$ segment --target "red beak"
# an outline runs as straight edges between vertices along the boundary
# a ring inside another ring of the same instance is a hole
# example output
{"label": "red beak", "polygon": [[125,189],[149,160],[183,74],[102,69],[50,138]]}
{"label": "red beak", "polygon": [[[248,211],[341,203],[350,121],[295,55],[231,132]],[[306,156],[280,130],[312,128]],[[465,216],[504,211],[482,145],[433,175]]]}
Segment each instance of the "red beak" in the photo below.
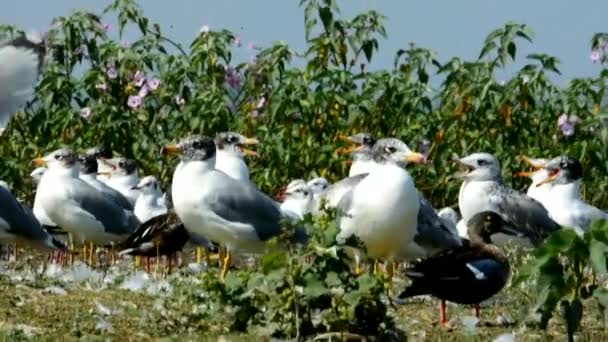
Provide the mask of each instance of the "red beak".
{"label": "red beak", "polygon": [[284,202],[287,196],[286,191],[286,187],[281,187],[283,188],[280,188],[276,195],[274,197],[275,201],[280,202]]}

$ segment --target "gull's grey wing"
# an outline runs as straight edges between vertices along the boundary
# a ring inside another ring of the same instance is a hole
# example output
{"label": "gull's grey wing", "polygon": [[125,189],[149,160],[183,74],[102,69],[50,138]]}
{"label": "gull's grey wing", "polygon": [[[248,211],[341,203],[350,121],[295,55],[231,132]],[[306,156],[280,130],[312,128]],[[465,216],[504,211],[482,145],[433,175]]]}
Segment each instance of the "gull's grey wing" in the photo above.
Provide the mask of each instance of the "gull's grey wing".
{"label": "gull's grey wing", "polygon": [[9,224],[9,228],[8,232],[13,234],[22,236],[30,240],[39,240],[43,241],[48,239],[49,235],[41,226],[31,211],[27,209],[18,202],[11,192],[0,186],[0,217]]}
{"label": "gull's grey wing", "polygon": [[130,234],[138,227],[139,223],[134,214],[126,211],[110,200],[102,193],[83,181],[79,181],[79,185],[74,187],[73,198],[81,207],[81,208],[95,217],[100,222],[104,225],[105,231],[117,235],[123,235]]}
{"label": "gull's grey wing", "polygon": [[533,244],[536,245],[541,242],[552,233],[562,228],[551,217],[545,207],[539,202],[526,195],[504,187],[499,187],[496,191],[490,194],[489,199],[490,203],[505,221],[522,230],[522,234],[530,238]]}
{"label": "gull's grey wing", "polygon": [[598,220],[608,220],[608,213],[605,212],[599,209],[590,205],[587,205],[584,210],[583,209],[575,219],[575,223],[577,227],[581,227],[584,231],[585,230],[589,229],[592,223]]}
{"label": "gull's grey wing", "polygon": [[130,201],[121,193],[117,190],[109,186],[104,183],[100,182],[101,192],[105,194],[111,200],[119,206],[125,210],[132,211],[134,210],[134,208]]}
{"label": "gull's grey wing", "polygon": [[218,171],[213,174],[221,184],[214,182],[214,185],[218,187],[210,196],[206,198],[206,203],[215,214],[228,221],[241,223],[250,225],[254,228],[259,239],[263,241],[267,240],[277,235],[281,232],[281,221],[283,217],[279,207],[267,196],[258,190],[252,185],[239,182],[224,174]]}
{"label": "gull's grey wing", "polygon": [[435,253],[443,250],[455,248],[462,245],[462,239],[459,237],[458,232],[453,230],[439,217],[429,201],[419,194],[420,200],[420,207],[417,218],[418,218],[417,229],[416,235],[414,237],[414,242],[431,253]]}

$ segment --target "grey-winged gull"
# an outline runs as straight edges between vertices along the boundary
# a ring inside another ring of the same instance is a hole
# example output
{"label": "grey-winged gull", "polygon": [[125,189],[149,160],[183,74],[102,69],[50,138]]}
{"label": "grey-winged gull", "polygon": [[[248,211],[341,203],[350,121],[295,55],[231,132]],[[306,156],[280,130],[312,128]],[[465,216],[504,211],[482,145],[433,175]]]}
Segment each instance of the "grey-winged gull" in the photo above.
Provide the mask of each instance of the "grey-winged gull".
{"label": "grey-winged gull", "polygon": [[371,153],[373,146],[377,140],[374,136],[369,133],[359,133],[352,136],[348,136],[338,135],[338,139],[354,144],[351,146],[339,148],[336,152],[340,154],[351,154],[352,158],[353,158],[352,163],[349,169],[349,177],[355,176],[360,174],[369,173],[371,169],[375,166]]}
{"label": "grey-winged gull", "polygon": [[243,158],[244,155],[257,156],[256,152],[246,148],[243,146],[250,145],[256,145],[260,142],[254,138],[249,138],[234,132],[221,132],[216,135],[215,142],[217,150],[216,159],[216,168],[231,177],[242,182],[249,182],[250,177],[248,167]]}
{"label": "grey-winged gull", "polygon": [[[260,191],[252,184],[238,181],[215,168],[216,148],[213,138],[195,135],[183,139],[176,145],[167,145],[160,151],[164,154],[180,154],[181,160],[174,172],[172,184],[172,197],[176,213],[189,231],[202,235],[227,247],[227,252],[220,275],[223,279],[227,271],[231,256],[231,251],[238,250],[253,252],[264,250],[265,241],[277,235],[282,231],[281,222],[285,217],[274,201]],[[299,231],[295,237],[306,242],[305,232]]]}
{"label": "grey-winged gull", "polygon": [[122,193],[103,182],[97,178],[98,174],[98,162],[95,156],[90,154],[87,154],[79,156],[79,162],[80,166],[79,173],[79,178],[81,179],[105,195],[115,203],[125,210],[133,211],[134,207],[131,203]]}
{"label": "grey-winged gull", "polygon": [[583,171],[581,163],[577,159],[567,156],[560,156],[549,161],[543,166],[546,173],[546,178],[538,183],[539,186],[549,185],[548,194],[544,199],[542,203],[547,209],[552,218],[559,224],[564,227],[573,228],[578,234],[582,234],[589,229],[592,223],[597,220],[608,220],[608,214],[597,208],[585,202],[580,196],[580,189],[583,178]]}
{"label": "grey-winged gull", "polygon": [[531,237],[522,240],[515,236],[494,236],[495,244],[502,245],[510,241],[520,244],[538,244],[551,233],[561,228],[556,222],[552,220],[547,211],[542,204],[526,195],[503,186],[500,165],[494,156],[488,153],[474,153],[458,161],[466,170],[458,176],[464,178],[459,194],[459,206],[462,217],[466,222],[477,213],[488,211],[496,212],[506,221],[522,230],[521,237]]}
{"label": "grey-winged gull", "polygon": [[[413,241],[416,233],[417,217],[420,206],[419,196],[413,180],[405,168],[407,162],[420,162],[424,159],[421,154],[412,152],[406,144],[397,139],[381,139],[374,146],[372,153],[374,160],[377,164],[364,179],[343,196],[338,206],[338,225],[340,229],[337,240],[342,242],[353,235],[359,238],[365,245],[368,257],[376,259],[384,259],[395,260],[400,258]],[[360,272],[357,259],[357,272]]]}
{"label": "grey-winged gull", "polygon": [[145,222],[156,216],[162,215],[167,213],[167,208],[160,184],[157,178],[153,176],[147,176],[142,178],[135,188],[141,192],[136,202],[134,212],[141,223]]}
{"label": "grey-winged gull", "polygon": [[112,166],[112,170],[110,171],[109,178],[105,183],[109,186],[120,192],[134,206],[136,201],[140,194],[140,191],[134,188],[140,181],[137,171],[137,166],[135,160],[126,158],[116,158],[112,159],[101,159],[101,163]]}
{"label": "grey-winged gull", "polygon": [[37,195],[40,196],[41,205],[50,219],[71,234],[78,242],[90,241],[102,245],[118,241],[132,233],[139,223],[134,215],[130,214],[87,183],[79,178],[79,166],[77,154],[68,149],[59,149],[42,158],[36,158],[33,162],[38,165],[47,165],[48,170],[41,179]]}
{"label": "grey-winged gull", "polygon": [[0,46],[0,133],[2,132],[17,109],[24,105],[29,99],[33,91],[34,86],[40,74],[43,63],[46,50],[44,43],[40,38],[29,35],[20,34],[17,38],[7,43]]}

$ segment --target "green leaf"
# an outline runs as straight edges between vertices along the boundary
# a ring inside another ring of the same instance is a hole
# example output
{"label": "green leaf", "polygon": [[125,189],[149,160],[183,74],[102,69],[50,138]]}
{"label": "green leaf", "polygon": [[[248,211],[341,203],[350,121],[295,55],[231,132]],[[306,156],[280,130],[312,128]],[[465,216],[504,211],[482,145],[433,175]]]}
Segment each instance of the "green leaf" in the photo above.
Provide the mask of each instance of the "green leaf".
{"label": "green leaf", "polygon": [[328,7],[320,7],[319,10],[319,17],[321,18],[324,28],[329,32],[333,23],[333,15],[330,8]]}
{"label": "green leaf", "polygon": [[604,242],[592,239],[589,244],[589,257],[592,265],[596,272],[600,275],[604,275],[608,273],[607,266],[607,261],[606,254],[608,251],[608,246]]}
{"label": "green leaf", "polygon": [[324,283],[315,276],[309,273],[305,279],[305,285],[303,289],[303,296],[309,298],[317,298],[321,296],[325,295],[329,293],[329,289],[324,285]]}
{"label": "green leaf", "polygon": [[371,62],[372,57],[374,48],[375,45],[373,40],[365,40],[362,45],[362,49],[368,62]]}
{"label": "green leaf", "polygon": [[507,46],[507,50],[513,61],[514,59],[515,61],[516,53],[516,46],[514,42],[509,42]]}

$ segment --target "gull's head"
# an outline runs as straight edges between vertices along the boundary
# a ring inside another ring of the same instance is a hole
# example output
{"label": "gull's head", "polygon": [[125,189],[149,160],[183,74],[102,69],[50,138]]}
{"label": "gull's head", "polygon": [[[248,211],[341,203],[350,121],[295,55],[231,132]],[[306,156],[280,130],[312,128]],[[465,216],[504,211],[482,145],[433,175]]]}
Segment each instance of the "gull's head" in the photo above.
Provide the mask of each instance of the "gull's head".
{"label": "gull's head", "polygon": [[418,163],[416,164],[424,163],[426,160],[425,156],[419,153],[412,151],[405,143],[398,139],[392,138],[384,138],[386,139],[381,139],[376,142],[372,150],[372,155],[375,161],[380,164],[395,164],[404,167],[410,163]]}
{"label": "gull's head", "polygon": [[325,190],[329,187],[329,183],[326,178],[322,177],[319,177],[312,179],[306,183],[314,195],[320,193]]}
{"label": "gull's head", "polygon": [[350,143],[350,146],[342,147],[335,151],[339,154],[352,154],[354,158],[371,158],[371,152],[373,147],[377,140],[372,134],[368,133],[359,133],[351,136],[339,135],[336,137],[340,140]]}
{"label": "gull's head", "polygon": [[80,173],[80,174],[85,175],[92,174],[96,175],[98,171],[98,163],[96,158],[95,155],[89,154],[79,155]]}
{"label": "gull's head", "polygon": [[482,181],[501,181],[501,173],[500,164],[494,156],[488,153],[474,153],[458,160],[459,164],[463,168],[463,172],[458,175],[469,180]]}
{"label": "gull's head", "polygon": [[211,137],[198,135],[194,135],[183,139],[177,144],[173,144],[165,145],[161,150],[161,155],[179,154],[182,160],[183,161],[208,161],[215,160],[216,152],[216,148],[214,140]]}
{"label": "gull's head", "polygon": [[37,185],[39,183],[42,177],[47,170],[48,170],[47,167],[41,166],[42,167],[38,167],[31,172],[30,175],[30,176],[34,181]]}
{"label": "gull's head", "polygon": [[85,155],[89,155],[93,156],[97,159],[109,159],[113,158],[113,153],[111,149],[106,146],[99,145],[88,149],[85,151]]}
{"label": "gull's head", "polygon": [[162,191],[160,183],[156,177],[152,176],[147,176],[142,178],[138,184],[132,187],[132,190],[141,190],[142,194],[162,196]]}
{"label": "gull's head", "polygon": [[491,236],[497,233],[501,233],[513,236],[523,237],[527,235],[525,230],[517,227],[506,221],[497,213],[490,211],[477,213],[467,221],[468,234],[471,239],[480,239],[486,243],[492,243]]}
{"label": "gull's head", "polygon": [[552,184],[561,185],[569,184],[582,181],[583,175],[582,164],[575,158],[565,156],[561,156],[550,160],[544,167],[547,173],[547,175],[545,179],[539,182],[537,186],[550,183]]}
{"label": "gull's head", "polygon": [[307,183],[304,180],[300,179],[296,179],[291,181],[288,185],[281,188],[279,190],[275,196],[274,195],[274,199],[278,202],[284,202],[287,198],[289,189],[294,189],[299,187],[306,186]]}
{"label": "gull's head", "polygon": [[120,176],[128,176],[133,175],[137,173],[137,165],[135,160],[126,158],[116,158],[114,159],[100,159],[101,162],[109,166],[111,170],[111,177]]}
{"label": "gull's head", "polygon": [[246,148],[246,146],[258,145],[260,141],[255,138],[250,138],[238,133],[232,132],[222,132],[217,134],[215,140],[216,148],[221,151],[232,153],[239,156],[246,155],[254,156],[258,156],[257,152]]}
{"label": "gull's head", "polygon": [[46,165],[49,170],[68,170],[66,171],[74,170],[78,171],[77,164],[78,166],[78,157],[76,153],[69,149],[65,148],[56,150],[50,153],[44,157],[40,157],[33,160],[32,164],[36,166],[42,166]]}
{"label": "gull's head", "polygon": [[520,156],[517,158],[528,164],[530,168],[528,171],[522,171],[515,173],[515,176],[522,177],[527,177],[532,179],[532,184],[536,185],[545,179],[548,175],[548,171],[544,168],[549,160],[542,158],[533,158],[526,156]]}
{"label": "gull's head", "polygon": [[293,181],[285,188],[283,200],[300,200],[307,199],[311,198],[313,194],[309,186],[304,181],[300,180],[295,180],[297,181]]}

